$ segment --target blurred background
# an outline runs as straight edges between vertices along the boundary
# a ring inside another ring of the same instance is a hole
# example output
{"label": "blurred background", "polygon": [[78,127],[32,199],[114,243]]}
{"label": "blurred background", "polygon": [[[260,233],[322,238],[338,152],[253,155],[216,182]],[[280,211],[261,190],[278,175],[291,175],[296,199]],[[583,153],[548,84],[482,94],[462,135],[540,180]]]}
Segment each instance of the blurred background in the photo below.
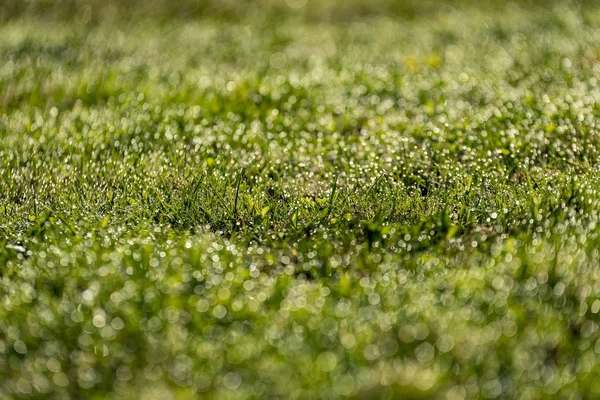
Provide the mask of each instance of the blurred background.
{"label": "blurred background", "polygon": [[586,7],[593,4],[594,0],[520,0],[516,1],[498,0],[374,0],[208,0],[201,1],[185,0],[172,1],[168,0],[21,0],[3,0],[0,4],[0,20],[7,20],[22,17],[30,17],[54,20],[59,19],[72,19],[86,22],[119,19],[131,21],[137,18],[149,18],[158,19],[181,18],[242,19],[254,16],[270,16],[274,18],[289,15],[298,15],[314,19],[333,20],[344,20],[376,15],[410,18],[424,14],[435,13],[449,7],[497,8],[500,13],[504,7],[522,7],[543,6],[548,7],[559,5],[574,7]]}

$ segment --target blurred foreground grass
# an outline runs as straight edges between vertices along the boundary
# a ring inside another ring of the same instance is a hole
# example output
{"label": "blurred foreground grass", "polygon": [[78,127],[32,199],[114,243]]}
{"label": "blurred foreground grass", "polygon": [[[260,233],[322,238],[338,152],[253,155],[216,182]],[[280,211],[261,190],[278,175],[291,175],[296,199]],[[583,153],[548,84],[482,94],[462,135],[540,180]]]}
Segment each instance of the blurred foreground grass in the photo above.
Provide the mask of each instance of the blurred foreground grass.
{"label": "blurred foreground grass", "polygon": [[489,2],[321,2],[280,2],[48,2],[3,2],[0,8],[0,191],[0,398],[448,398],[594,398],[600,395],[600,232],[599,227],[600,7],[591,2]]}

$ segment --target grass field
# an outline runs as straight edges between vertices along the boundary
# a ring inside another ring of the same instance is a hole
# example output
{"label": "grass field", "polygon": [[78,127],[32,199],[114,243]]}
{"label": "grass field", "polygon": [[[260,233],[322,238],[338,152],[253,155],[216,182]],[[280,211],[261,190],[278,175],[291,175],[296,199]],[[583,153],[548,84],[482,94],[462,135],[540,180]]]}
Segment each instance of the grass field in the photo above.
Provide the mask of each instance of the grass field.
{"label": "grass field", "polygon": [[0,7],[0,375],[0,398],[78,399],[423,398],[440,399],[549,398],[590,399],[600,397],[600,4],[577,2],[426,1],[315,1],[199,2],[35,1],[6,0]]}

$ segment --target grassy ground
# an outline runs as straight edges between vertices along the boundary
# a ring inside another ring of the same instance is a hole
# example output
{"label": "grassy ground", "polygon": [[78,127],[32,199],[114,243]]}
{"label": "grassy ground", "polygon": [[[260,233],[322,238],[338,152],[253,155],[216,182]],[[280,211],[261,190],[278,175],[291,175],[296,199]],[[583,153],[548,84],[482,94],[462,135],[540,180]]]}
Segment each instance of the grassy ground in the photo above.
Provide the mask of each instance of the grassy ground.
{"label": "grassy ground", "polygon": [[258,6],[213,5],[181,16],[158,0],[140,16],[109,1],[106,6],[64,2],[48,11],[46,1],[24,11],[22,3],[8,1],[0,13],[0,186],[0,398],[216,398],[560,398],[585,399],[600,396],[600,170],[600,8],[592,3],[492,4],[477,7],[471,2],[343,2],[263,2]]}

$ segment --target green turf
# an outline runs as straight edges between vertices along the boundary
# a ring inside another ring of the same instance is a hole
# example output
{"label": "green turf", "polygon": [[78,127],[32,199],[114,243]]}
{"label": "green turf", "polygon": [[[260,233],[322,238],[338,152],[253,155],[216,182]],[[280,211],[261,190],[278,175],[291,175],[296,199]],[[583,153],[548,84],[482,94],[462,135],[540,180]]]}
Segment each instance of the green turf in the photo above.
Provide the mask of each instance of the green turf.
{"label": "green turf", "polygon": [[303,9],[301,0],[248,3],[215,2],[182,12],[165,1],[81,5],[69,0],[54,3],[8,1],[0,11],[0,312],[0,398],[99,399],[431,398],[435,399],[546,398],[592,399],[600,396],[600,7],[592,2],[538,2],[479,5],[475,2],[309,1]]}

